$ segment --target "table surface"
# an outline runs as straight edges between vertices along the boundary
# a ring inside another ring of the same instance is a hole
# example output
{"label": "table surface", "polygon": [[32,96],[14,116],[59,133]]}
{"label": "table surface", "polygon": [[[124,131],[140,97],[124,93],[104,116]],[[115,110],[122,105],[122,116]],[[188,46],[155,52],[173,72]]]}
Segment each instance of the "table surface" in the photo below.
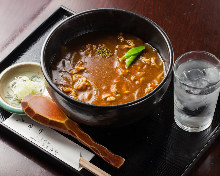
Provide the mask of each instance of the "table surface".
{"label": "table surface", "polygon": [[[170,39],[174,49],[175,59],[180,55],[188,51],[195,50],[204,50],[214,54],[220,59],[220,4],[219,0],[174,0],[115,0],[61,0],[63,1],[55,0],[0,0],[0,61],[6,56],[27,36],[52,13],[56,9],[61,5],[63,5],[76,12],[80,12],[85,10],[97,8],[118,8],[130,10],[146,16],[155,22],[164,29]],[[1,175],[56,175],[62,175],[63,172],[44,161],[32,153],[24,150],[21,145],[4,134],[0,134],[0,171]],[[191,176],[215,176],[220,175],[220,135],[204,155],[197,163],[188,175]]]}

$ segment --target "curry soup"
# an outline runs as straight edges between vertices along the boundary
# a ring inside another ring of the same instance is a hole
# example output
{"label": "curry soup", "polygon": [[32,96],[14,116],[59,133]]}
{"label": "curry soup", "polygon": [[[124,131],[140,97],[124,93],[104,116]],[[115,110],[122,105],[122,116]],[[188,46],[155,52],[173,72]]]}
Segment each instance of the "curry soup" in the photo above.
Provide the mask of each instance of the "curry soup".
{"label": "curry soup", "polygon": [[[155,89],[164,78],[164,68],[162,60],[157,51],[150,45],[146,43],[139,38],[132,35],[120,33],[94,32],[80,36],[69,42],[64,46],[62,46],[56,57],[52,67],[51,75],[53,83],[66,94],[80,101],[98,105],[114,105],[121,104],[136,100],[144,96]],[[145,49],[140,53],[132,64],[127,68],[126,63],[126,59],[121,59],[121,57],[131,49],[140,46],[145,46]]]}

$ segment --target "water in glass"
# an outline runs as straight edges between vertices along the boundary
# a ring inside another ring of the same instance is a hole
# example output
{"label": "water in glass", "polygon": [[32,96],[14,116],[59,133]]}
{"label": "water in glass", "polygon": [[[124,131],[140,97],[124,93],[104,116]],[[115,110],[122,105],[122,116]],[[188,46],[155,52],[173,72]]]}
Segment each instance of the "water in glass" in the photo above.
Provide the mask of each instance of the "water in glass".
{"label": "water in glass", "polygon": [[201,131],[205,129],[210,126],[214,113],[219,92],[219,86],[216,85],[219,83],[220,73],[217,67],[211,63],[200,60],[190,60],[181,64],[177,69],[175,73],[174,82],[175,87],[174,90],[174,117],[177,124],[179,126],[185,130],[192,132]]}

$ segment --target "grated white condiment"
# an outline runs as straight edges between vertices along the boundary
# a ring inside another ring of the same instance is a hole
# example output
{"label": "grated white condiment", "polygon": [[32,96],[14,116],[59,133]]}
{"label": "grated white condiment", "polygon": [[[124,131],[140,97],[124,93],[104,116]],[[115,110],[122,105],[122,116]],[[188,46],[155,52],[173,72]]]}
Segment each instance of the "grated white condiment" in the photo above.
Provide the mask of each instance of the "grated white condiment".
{"label": "grated white condiment", "polygon": [[42,94],[45,88],[44,82],[43,81],[40,77],[36,76],[32,76],[32,78],[30,79],[26,76],[18,76],[20,77],[15,77],[15,79],[14,80],[10,82],[10,87],[12,91],[12,95],[10,96],[14,97],[11,99],[21,101],[24,97],[30,94]]}

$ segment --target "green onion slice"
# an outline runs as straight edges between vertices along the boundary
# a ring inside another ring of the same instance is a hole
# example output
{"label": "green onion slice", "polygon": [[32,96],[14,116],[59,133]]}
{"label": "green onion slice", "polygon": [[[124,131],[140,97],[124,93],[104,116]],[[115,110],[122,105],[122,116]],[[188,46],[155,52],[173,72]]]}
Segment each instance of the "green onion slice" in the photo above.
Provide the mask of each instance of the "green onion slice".
{"label": "green onion slice", "polygon": [[129,68],[132,63],[137,57],[139,54],[139,53],[136,54],[131,56],[126,59],[126,67]]}
{"label": "green onion slice", "polygon": [[131,56],[138,54],[145,49],[145,46],[140,46],[138,47],[134,47],[129,50],[121,59],[130,57]]}
{"label": "green onion slice", "polygon": [[122,58],[119,59],[121,60],[125,58],[126,58],[126,66],[127,68],[130,67],[130,66],[132,63],[138,56],[145,48],[145,46],[138,46],[140,47],[135,47],[131,48]]}

